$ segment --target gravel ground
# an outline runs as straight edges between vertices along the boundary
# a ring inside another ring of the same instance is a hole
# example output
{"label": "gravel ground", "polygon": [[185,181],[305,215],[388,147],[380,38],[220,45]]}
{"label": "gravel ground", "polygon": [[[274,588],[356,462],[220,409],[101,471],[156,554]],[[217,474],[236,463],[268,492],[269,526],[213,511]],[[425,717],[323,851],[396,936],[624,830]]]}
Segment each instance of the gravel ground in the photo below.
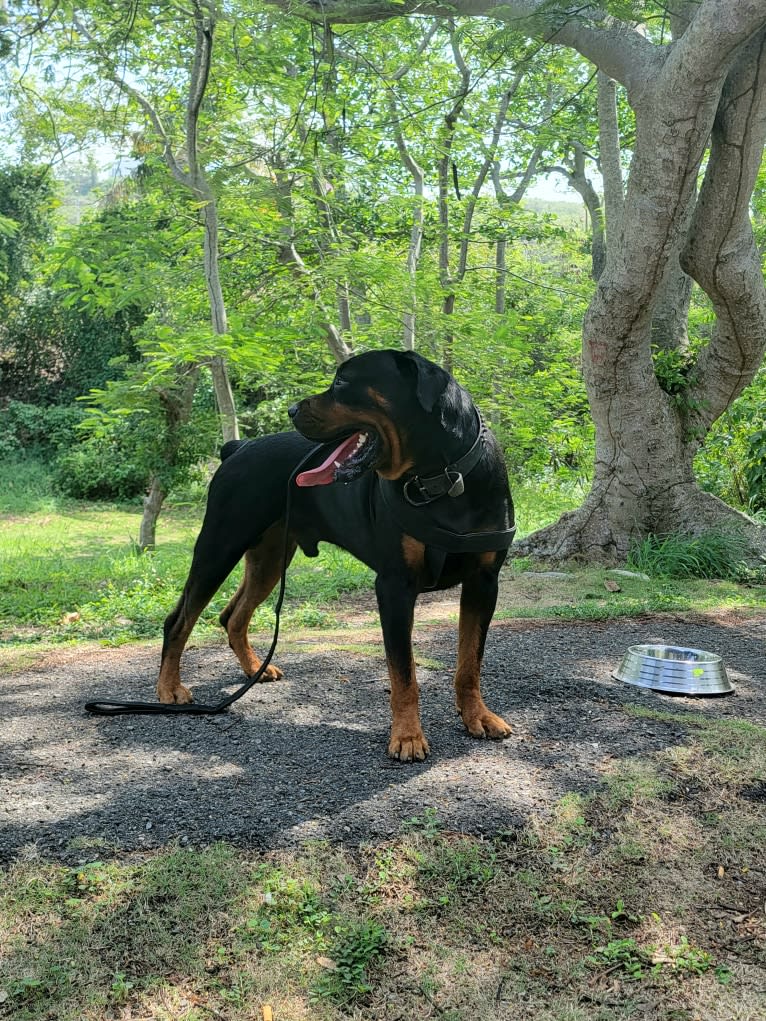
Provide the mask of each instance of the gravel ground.
{"label": "gravel ground", "polygon": [[[141,647],[68,651],[35,668],[1,679],[0,697],[0,861],[37,855],[75,862],[109,854],[143,850],[173,842],[196,846],[221,838],[254,848],[288,846],[313,837],[354,843],[400,833],[403,823],[433,807],[446,828],[481,834],[497,833],[548,809],[564,792],[593,790],[611,759],[652,752],[686,740],[684,725],[629,719],[622,710],[631,705],[766,723],[766,617],[657,616],[606,623],[495,622],[488,641],[483,687],[488,704],[512,723],[515,733],[502,744],[469,739],[454,712],[450,683],[456,638],[453,626],[418,627],[415,653],[428,664],[420,667],[423,724],[433,752],[425,764],[389,762],[385,753],[389,721],[384,658],[366,646],[317,652],[319,637],[276,658],[287,674],[282,681],[254,688],[224,716],[207,718],[89,717],[81,707],[89,698],[151,698],[159,649]],[[627,646],[641,642],[687,644],[721,653],[738,692],[718,699],[673,699],[620,684],[610,677]],[[220,689],[241,683],[237,663],[224,646],[189,646],[184,675],[200,700],[214,701]]]}

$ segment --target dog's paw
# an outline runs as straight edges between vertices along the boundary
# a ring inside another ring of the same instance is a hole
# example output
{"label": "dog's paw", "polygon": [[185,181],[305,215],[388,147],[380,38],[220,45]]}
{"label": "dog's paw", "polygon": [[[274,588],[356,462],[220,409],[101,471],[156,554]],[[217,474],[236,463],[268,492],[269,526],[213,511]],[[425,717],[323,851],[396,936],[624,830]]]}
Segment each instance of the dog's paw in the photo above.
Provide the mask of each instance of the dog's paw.
{"label": "dog's paw", "polygon": [[459,711],[464,724],[469,733],[474,737],[501,740],[509,737],[512,732],[511,726],[501,717],[492,712],[483,705],[480,709]]}
{"label": "dog's paw", "polygon": [[[259,683],[264,683],[273,682],[282,679],[284,675],[283,671],[274,664],[269,664],[259,679]],[[261,660],[252,653],[243,664],[243,668],[246,675],[249,679],[253,678],[261,668],[262,664]]]}
{"label": "dog's paw", "polygon": [[261,682],[271,682],[279,680],[284,677],[284,673],[280,668],[273,664],[269,664],[269,665],[264,672],[261,678]]}
{"label": "dog's paw", "polygon": [[175,688],[158,689],[157,693],[159,701],[164,704],[188,704],[193,702],[193,695],[189,688],[184,685],[179,683]]}
{"label": "dog's paw", "polygon": [[392,758],[403,762],[424,761],[430,752],[429,745],[423,733],[421,731],[409,735],[397,732],[392,732],[388,748],[388,755]]}

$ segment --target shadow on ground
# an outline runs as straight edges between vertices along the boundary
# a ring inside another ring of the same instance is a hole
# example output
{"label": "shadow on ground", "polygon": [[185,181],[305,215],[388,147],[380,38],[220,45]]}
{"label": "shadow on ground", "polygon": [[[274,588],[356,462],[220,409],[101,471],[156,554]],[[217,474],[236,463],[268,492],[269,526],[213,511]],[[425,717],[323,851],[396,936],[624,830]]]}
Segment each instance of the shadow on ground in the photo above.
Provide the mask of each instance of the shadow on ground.
{"label": "shadow on ground", "polygon": [[[475,742],[466,735],[454,710],[450,681],[456,642],[452,627],[421,627],[417,637],[424,727],[433,751],[426,764],[402,765],[385,756],[389,718],[385,661],[366,644],[354,651],[352,631],[341,647],[290,653],[278,660],[287,673],[283,681],[254,688],[224,716],[207,718],[89,717],[81,708],[90,698],[150,698],[158,651],[136,648],[69,653],[51,668],[31,670],[3,679],[0,701],[0,860],[36,854],[78,862],[111,853],[147,849],[174,841],[196,846],[220,839],[261,849],[319,838],[355,843],[400,833],[402,826],[433,808],[446,828],[489,835],[523,824],[533,813],[545,813],[565,792],[593,790],[614,760],[655,751],[686,741],[684,723],[636,719],[627,711],[633,704],[670,711],[675,715],[700,714],[766,723],[766,618],[677,618],[669,616],[601,623],[496,622],[487,645],[483,686],[488,704],[514,724],[514,735],[504,743]],[[693,645],[722,654],[738,694],[715,700],[672,699],[619,684],[610,676],[628,645],[656,641]],[[213,701],[222,687],[238,685],[242,677],[228,648],[189,647],[184,674],[200,700]]]}

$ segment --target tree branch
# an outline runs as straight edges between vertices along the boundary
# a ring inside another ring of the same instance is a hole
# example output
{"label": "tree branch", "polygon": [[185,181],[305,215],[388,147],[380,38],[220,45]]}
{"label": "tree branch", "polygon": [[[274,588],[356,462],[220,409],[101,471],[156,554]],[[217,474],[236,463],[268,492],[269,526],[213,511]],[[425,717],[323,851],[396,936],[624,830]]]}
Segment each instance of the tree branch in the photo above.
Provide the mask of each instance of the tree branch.
{"label": "tree branch", "polygon": [[712,132],[710,158],[681,260],[684,268],[703,288],[714,304],[717,320],[710,343],[701,351],[692,376],[697,381],[688,392],[694,403],[693,424],[705,428],[716,419],[753,378],[766,351],[766,292],[760,258],[750,223],[749,203],[766,141],[766,30],[752,40],[743,52],[725,83]]}
{"label": "tree branch", "polygon": [[360,0],[266,0],[287,12],[318,22],[365,23],[416,14],[449,19],[466,16],[480,16],[494,18],[537,39],[572,47],[630,90],[640,86],[654,75],[664,59],[666,47],[654,45],[630,24],[606,16],[600,8],[588,5],[572,14],[571,4],[562,0],[556,4],[548,0],[453,0],[449,4],[431,0]]}

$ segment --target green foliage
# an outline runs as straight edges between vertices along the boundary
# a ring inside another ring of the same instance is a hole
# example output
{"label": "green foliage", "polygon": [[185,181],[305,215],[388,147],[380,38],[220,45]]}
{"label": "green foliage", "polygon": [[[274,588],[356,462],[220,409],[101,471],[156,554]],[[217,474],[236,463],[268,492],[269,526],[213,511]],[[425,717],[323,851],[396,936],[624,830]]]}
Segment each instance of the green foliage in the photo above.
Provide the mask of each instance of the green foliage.
{"label": "green foliage", "polygon": [[676,533],[662,536],[650,534],[641,540],[635,542],[630,551],[628,565],[630,569],[642,572],[654,577],[679,578],[743,578],[749,573],[744,560],[750,551],[749,542],[743,534],[733,529],[720,529],[693,535]]}
{"label": "green foliage", "polygon": [[11,400],[6,407],[0,420],[0,459],[7,459],[23,453],[49,458],[71,445],[76,440],[77,428],[84,415],[82,408],[56,405],[47,407]]}
{"label": "green foliage", "polygon": [[680,405],[684,404],[686,390],[690,383],[690,375],[694,362],[693,354],[689,351],[672,348],[666,349],[655,349],[653,353],[653,360],[656,377],[661,389],[673,398]]}
{"label": "green foliage", "polygon": [[747,457],[744,468],[744,474],[748,489],[748,507],[756,512],[766,512],[766,428],[759,428],[749,435]]}
{"label": "green foliage", "polygon": [[53,476],[55,486],[63,495],[80,500],[105,501],[126,501],[134,499],[146,489],[147,483],[146,471],[132,460],[125,437],[110,439],[103,437],[89,437],[61,454],[55,462]]}
{"label": "green foliage", "polygon": [[39,246],[49,238],[52,229],[51,218],[53,203],[53,186],[49,167],[20,165],[13,167],[0,168],[0,300],[14,292],[22,281],[30,277],[34,257]]}
{"label": "green foliage", "polygon": [[0,397],[11,397],[35,404],[69,404],[93,387],[99,387],[121,374],[121,363],[113,361],[119,358],[135,358],[137,353],[131,332],[144,316],[139,308],[128,307],[108,312],[98,308],[93,309],[69,307],[62,302],[62,295],[51,287],[43,287],[13,303],[1,333],[3,346],[0,352]]}

